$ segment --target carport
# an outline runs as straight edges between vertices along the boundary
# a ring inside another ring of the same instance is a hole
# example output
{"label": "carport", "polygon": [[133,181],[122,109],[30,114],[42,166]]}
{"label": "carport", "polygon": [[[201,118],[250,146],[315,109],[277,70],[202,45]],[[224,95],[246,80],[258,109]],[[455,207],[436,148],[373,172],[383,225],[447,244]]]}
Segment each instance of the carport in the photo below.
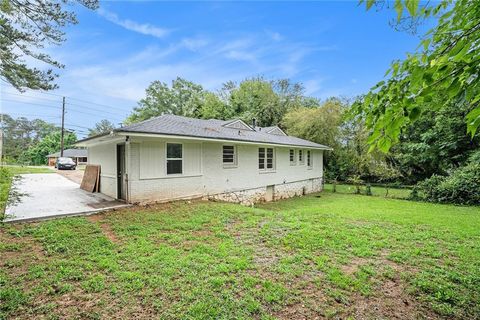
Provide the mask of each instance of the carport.
{"label": "carport", "polygon": [[22,222],[48,219],[67,216],[86,215],[115,208],[125,207],[129,205],[99,193],[90,193],[80,189],[79,185],[63,176],[55,173],[50,174],[24,174],[17,177],[12,186],[9,197],[9,204],[5,211],[5,222]]}

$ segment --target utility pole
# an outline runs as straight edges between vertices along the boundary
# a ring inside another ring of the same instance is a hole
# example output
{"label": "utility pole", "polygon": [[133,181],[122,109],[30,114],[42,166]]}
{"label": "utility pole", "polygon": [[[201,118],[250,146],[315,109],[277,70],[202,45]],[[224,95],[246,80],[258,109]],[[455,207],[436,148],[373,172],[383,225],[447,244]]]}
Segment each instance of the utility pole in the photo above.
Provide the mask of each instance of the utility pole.
{"label": "utility pole", "polygon": [[65,97],[63,97],[62,109],[62,113],[61,130],[61,146],[60,157],[63,157],[64,151],[64,125],[65,107]]}

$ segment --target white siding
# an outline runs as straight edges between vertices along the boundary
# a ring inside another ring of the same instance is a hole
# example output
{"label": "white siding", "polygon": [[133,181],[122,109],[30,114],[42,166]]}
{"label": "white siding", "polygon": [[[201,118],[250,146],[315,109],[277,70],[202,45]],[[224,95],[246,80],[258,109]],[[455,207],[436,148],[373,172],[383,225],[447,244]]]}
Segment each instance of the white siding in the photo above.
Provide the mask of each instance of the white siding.
{"label": "white siding", "polygon": [[116,171],[116,143],[110,143],[91,147],[88,148],[88,163],[90,164],[101,165],[100,184],[100,192],[114,198],[118,197],[117,196]]}
{"label": "white siding", "polygon": [[[291,148],[283,147],[275,147],[275,171],[262,171],[258,169],[258,150],[261,146],[231,143],[236,146],[237,158],[237,166],[233,167],[223,166],[222,157],[222,146],[226,143],[212,142],[201,142],[184,140],[145,138],[131,138],[127,146],[127,158],[129,182],[128,186],[129,202],[138,202],[159,201],[182,198],[205,196],[258,188],[266,188],[266,186],[276,185],[275,194],[276,199],[284,197],[283,193],[294,194],[317,191],[322,186],[318,182],[323,175],[323,151],[311,149],[312,166],[308,168],[306,158],[306,148],[303,147],[305,160],[301,165],[297,158],[296,165],[290,165],[289,152]],[[103,193],[116,197],[116,181],[115,177],[116,169],[116,143],[110,143],[89,148],[89,162],[102,165],[102,172],[101,189]],[[166,174],[166,142],[183,143],[183,174],[174,176]]]}

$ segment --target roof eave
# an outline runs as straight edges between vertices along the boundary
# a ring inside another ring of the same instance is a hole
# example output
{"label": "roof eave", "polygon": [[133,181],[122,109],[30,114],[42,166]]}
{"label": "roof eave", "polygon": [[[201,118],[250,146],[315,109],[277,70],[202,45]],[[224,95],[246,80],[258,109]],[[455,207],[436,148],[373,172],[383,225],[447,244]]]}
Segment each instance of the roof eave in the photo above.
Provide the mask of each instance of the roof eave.
{"label": "roof eave", "polygon": [[206,141],[233,142],[245,144],[262,145],[270,145],[290,147],[303,148],[308,148],[321,150],[325,150],[329,151],[334,149],[327,146],[317,145],[319,146],[311,146],[295,144],[289,144],[269,142],[255,141],[251,141],[238,139],[216,138],[209,137],[203,136],[197,136],[176,134],[160,133],[147,132],[143,131],[130,131],[119,129],[115,131],[119,135],[125,135],[145,137],[160,137],[175,138]]}

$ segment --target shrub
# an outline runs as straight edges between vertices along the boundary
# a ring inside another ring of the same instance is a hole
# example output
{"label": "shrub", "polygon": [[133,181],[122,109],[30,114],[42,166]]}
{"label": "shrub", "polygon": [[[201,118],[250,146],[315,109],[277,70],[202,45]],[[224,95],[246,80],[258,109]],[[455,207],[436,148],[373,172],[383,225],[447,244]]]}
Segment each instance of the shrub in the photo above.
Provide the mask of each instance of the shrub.
{"label": "shrub", "polygon": [[415,188],[415,192],[419,198],[426,201],[443,203],[466,204],[471,205],[480,204],[480,163],[469,162],[469,164],[454,171],[449,177],[444,177],[435,175],[419,183]]}

